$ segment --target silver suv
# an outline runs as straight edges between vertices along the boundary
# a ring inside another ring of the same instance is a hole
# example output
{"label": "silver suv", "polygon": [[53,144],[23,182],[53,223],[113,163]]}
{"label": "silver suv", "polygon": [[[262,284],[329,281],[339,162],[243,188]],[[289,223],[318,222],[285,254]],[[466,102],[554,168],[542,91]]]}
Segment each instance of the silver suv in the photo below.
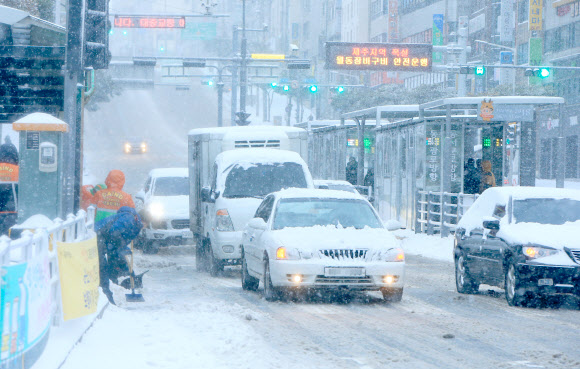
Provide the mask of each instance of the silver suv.
{"label": "silver suv", "polygon": [[192,233],[189,228],[189,181],[187,168],[158,168],[150,172],[142,190],[135,195],[135,205],[144,222],[144,226],[136,242],[136,247],[142,248],[144,253],[156,253],[160,247],[174,245],[192,244]]}

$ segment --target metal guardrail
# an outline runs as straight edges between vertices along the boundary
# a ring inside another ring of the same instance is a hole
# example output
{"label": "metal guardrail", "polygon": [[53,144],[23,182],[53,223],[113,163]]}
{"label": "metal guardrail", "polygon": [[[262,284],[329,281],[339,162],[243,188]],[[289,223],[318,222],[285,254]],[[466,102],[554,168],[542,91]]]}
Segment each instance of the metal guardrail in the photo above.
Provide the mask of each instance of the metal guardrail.
{"label": "metal guardrail", "polygon": [[450,193],[446,192],[418,191],[416,199],[416,212],[415,233],[425,233],[432,235],[436,233],[440,233],[442,237],[447,237],[450,233],[455,231],[456,226],[461,218],[477,198],[480,194]]}

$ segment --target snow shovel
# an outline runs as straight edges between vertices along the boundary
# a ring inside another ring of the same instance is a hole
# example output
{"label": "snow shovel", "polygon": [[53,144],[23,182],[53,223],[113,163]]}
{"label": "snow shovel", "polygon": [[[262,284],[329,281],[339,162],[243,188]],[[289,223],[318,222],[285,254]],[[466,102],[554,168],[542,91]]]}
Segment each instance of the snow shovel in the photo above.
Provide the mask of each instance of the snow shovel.
{"label": "snow shovel", "polygon": [[143,302],[145,301],[142,294],[139,294],[135,293],[134,284],[133,262],[133,242],[131,242],[131,258],[129,268],[130,276],[131,288],[132,292],[130,294],[126,294],[126,301],[129,302]]}

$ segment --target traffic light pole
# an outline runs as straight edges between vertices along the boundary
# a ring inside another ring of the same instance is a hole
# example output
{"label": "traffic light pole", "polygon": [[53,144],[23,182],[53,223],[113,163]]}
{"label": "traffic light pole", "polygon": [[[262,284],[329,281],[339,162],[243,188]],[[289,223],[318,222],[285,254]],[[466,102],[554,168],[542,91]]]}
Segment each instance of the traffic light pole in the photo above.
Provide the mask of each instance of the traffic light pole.
{"label": "traffic light pole", "polygon": [[82,102],[78,85],[83,85],[83,70],[82,66],[83,50],[83,30],[84,8],[83,0],[69,0],[67,19],[67,42],[64,87],[64,108],[65,120],[68,124],[70,130],[64,141],[61,178],[60,182],[62,187],[60,216],[64,219],[68,214],[73,213],[79,208],[81,161],[81,116]]}
{"label": "traffic light pole", "polygon": [[245,18],[246,0],[243,0],[242,11],[242,29],[241,52],[241,57],[240,80],[240,112],[244,113],[246,108],[247,70],[246,54],[247,48],[247,40],[245,34]]}

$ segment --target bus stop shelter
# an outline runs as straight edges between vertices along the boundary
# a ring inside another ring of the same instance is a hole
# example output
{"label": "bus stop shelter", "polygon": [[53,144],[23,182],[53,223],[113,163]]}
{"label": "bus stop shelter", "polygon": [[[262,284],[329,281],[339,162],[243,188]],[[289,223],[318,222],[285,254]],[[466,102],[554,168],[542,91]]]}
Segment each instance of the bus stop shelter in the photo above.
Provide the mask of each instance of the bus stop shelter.
{"label": "bus stop shelter", "polygon": [[[375,185],[376,205],[383,218],[397,220],[407,227],[420,231],[441,231],[442,236],[452,230],[464,211],[478,194],[474,193],[464,194],[464,167],[468,158],[490,162],[496,181],[495,186],[514,185],[534,186],[537,159],[536,120],[539,109],[557,106],[561,112],[565,99],[558,97],[514,96],[445,98],[419,105],[403,106],[384,106],[343,114],[341,119],[354,119],[363,133],[366,119],[376,120]],[[563,185],[563,167],[558,185]]]}

